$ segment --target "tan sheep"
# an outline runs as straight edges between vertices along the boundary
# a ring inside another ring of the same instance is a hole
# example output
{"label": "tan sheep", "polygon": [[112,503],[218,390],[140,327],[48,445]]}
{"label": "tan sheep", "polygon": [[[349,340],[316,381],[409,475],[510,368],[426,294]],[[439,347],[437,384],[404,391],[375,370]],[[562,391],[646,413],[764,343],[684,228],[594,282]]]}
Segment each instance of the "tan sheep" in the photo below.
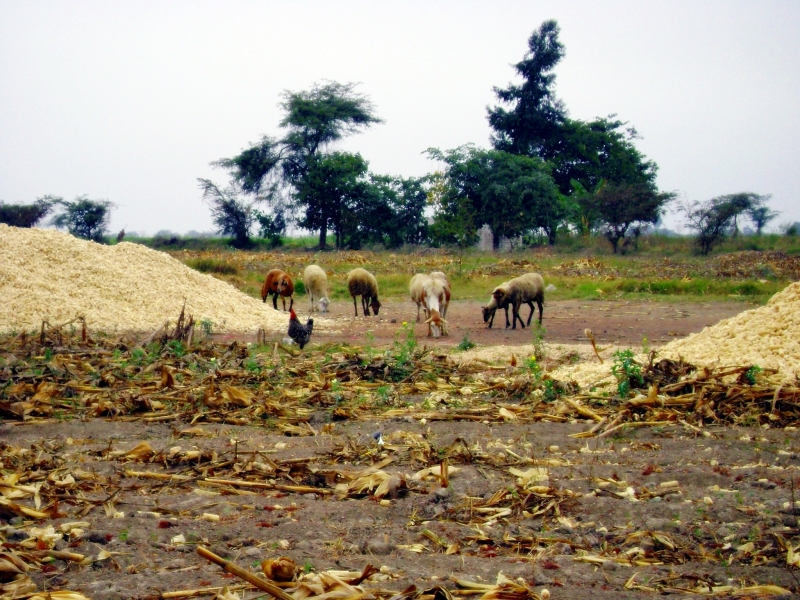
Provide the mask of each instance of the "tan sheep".
{"label": "tan sheep", "polygon": [[309,298],[310,306],[310,312],[317,310],[323,313],[328,313],[329,300],[327,296],[327,276],[325,271],[317,265],[310,265],[305,268],[303,275],[303,280],[306,292]]}
{"label": "tan sheep", "polygon": [[377,317],[381,304],[378,299],[378,284],[376,278],[370,273],[362,268],[356,268],[349,272],[347,277],[348,285],[348,290],[353,298],[354,304],[355,316],[357,316],[357,309],[356,296],[361,295],[361,299],[364,316],[370,316],[369,310],[370,306]]}
{"label": "tan sheep", "polygon": [[517,319],[523,329],[525,324],[519,314],[519,309],[523,303],[529,304],[531,310],[528,319],[527,325],[529,326],[534,312],[534,301],[539,307],[539,325],[543,321],[544,283],[541,275],[534,273],[529,273],[503,283],[494,289],[489,304],[483,308],[483,314],[484,322],[489,322],[489,328],[492,327],[494,316],[497,308],[504,308],[506,316],[506,329],[510,325],[508,317],[508,307],[512,306],[513,318],[513,324],[512,329],[516,329]]}

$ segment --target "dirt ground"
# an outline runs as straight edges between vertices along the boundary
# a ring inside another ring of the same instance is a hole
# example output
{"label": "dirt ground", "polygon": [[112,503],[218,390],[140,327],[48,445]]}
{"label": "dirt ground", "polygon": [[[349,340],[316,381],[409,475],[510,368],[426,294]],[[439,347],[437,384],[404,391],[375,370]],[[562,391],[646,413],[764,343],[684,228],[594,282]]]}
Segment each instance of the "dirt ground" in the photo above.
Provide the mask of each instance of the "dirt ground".
{"label": "dirt ground", "polygon": [[[658,594],[715,589],[720,595],[739,589],[738,597],[761,597],[752,586],[772,584],[787,590],[800,590],[797,569],[774,557],[783,542],[798,545],[794,474],[800,461],[800,443],[795,429],[723,427],[701,429],[683,424],[630,428],[613,437],[584,439],[572,437],[591,428],[589,421],[542,422],[525,425],[477,420],[429,421],[409,416],[374,417],[337,421],[321,410],[308,419],[317,436],[290,437],[261,426],[140,419],[49,420],[35,425],[9,421],[0,424],[0,448],[34,452],[38,471],[57,482],[74,473],[87,486],[77,499],[66,483],[59,507],[62,516],[49,522],[60,532],[76,526],[81,532],[58,540],[54,548],[97,558],[86,566],[59,557],[29,574],[40,590],[69,589],[97,599],[190,597],[188,590],[213,598],[214,590],[244,582],[196,554],[199,545],[257,574],[262,559],[289,556],[308,574],[329,570],[362,571],[369,563],[381,570],[359,586],[383,598],[414,585],[419,592],[441,584],[460,596],[455,580],[492,584],[501,574],[539,594],[546,588],[553,599],[651,598]],[[591,328],[600,342],[640,345],[644,336],[654,345],[692,333],[747,308],[743,303],[685,304],[568,301],[545,306],[546,341],[557,344],[584,341],[583,329]],[[371,330],[375,345],[392,342],[402,322],[415,319],[413,304],[387,302],[378,318],[352,317],[352,305],[335,304],[332,315],[342,331],[316,335],[314,342],[337,340],[364,345]],[[505,330],[500,313],[492,330],[483,325],[478,302],[454,302],[449,311],[450,337],[428,343],[444,347],[459,343],[465,336],[482,345],[531,343],[529,330]],[[548,487],[544,503],[510,513],[490,509],[474,513],[471,507],[512,489],[520,473],[535,466],[540,485]],[[370,474],[373,464],[403,482],[379,501],[369,493],[343,500],[334,490],[337,474]],[[410,439],[449,459],[454,468],[446,488],[437,477],[413,476],[422,468]],[[31,536],[32,521],[0,507],[0,538],[10,550]],[[264,488],[208,481],[222,462],[245,475],[265,466]],[[137,461],[123,454],[145,440],[161,460]],[[197,449],[197,463],[176,464],[165,457]],[[242,590],[238,598],[269,597],[260,591]],[[14,463],[7,451],[2,473],[14,473]],[[422,340],[424,324],[415,328]]]}
{"label": "dirt ground", "polygon": [[[548,302],[544,308],[544,341],[550,343],[587,343],[585,328],[591,329],[598,343],[603,344],[641,346],[644,338],[651,344],[657,346],[692,333],[753,307],[743,302],[676,303],[613,301],[570,301]],[[404,322],[414,324],[416,336],[430,346],[446,348],[457,345],[467,336],[475,343],[486,346],[531,344],[533,338],[529,328],[506,329],[504,312],[498,310],[491,329],[483,321],[480,301],[455,301],[450,304],[447,315],[449,334],[438,339],[428,338],[424,318],[420,312],[420,323],[416,323],[416,305],[410,301],[385,301],[377,316],[363,317],[359,301],[359,315],[355,318],[352,304],[345,302],[331,303],[330,312],[323,316],[334,320],[335,333],[315,332],[314,337],[315,342],[344,341],[356,345],[371,343],[379,347],[393,342]],[[294,305],[299,317],[304,322],[309,315],[304,297]],[[521,315],[527,324],[529,309],[526,304],[521,310]],[[224,341],[237,338],[230,335],[221,335],[217,338]],[[538,317],[538,309],[530,323],[535,324]]]}

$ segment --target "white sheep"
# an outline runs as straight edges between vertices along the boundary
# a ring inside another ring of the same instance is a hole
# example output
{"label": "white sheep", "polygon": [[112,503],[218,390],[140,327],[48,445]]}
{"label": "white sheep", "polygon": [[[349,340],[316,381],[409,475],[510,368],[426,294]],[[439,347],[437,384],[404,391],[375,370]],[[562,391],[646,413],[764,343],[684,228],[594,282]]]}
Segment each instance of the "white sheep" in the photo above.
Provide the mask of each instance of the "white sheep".
{"label": "white sheep", "polygon": [[362,305],[364,316],[370,316],[369,309],[370,306],[377,317],[381,304],[378,299],[378,284],[376,278],[370,273],[362,268],[356,268],[349,272],[347,278],[349,291],[354,301],[355,316],[357,316],[357,311],[356,296],[361,295]]}
{"label": "white sheep", "polygon": [[419,322],[419,307],[422,306],[426,318],[425,322],[428,326],[428,335],[437,338],[441,335],[447,335],[447,322],[442,314],[443,308],[447,309],[445,287],[440,278],[420,273],[411,278],[411,282],[408,287],[411,294],[411,299],[417,303],[417,322]]}
{"label": "white sheep", "polygon": [[309,298],[310,306],[310,312],[317,310],[323,313],[328,313],[328,308],[329,300],[327,296],[327,276],[325,271],[317,265],[308,265],[303,272],[303,280],[306,292]]}
{"label": "white sheep", "polygon": [[525,324],[519,315],[519,309],[523,303],[527,303],[531,309],[527,323],[529,327],[534,311],[534,301],[539,307],[539,324],[542,324],[544,295],[544,285],[543,278],[538,273],[529,273],[503,283],[494,289],[489,304],[483,308],[483,314],[484,322],[489,322],[489,328],[492,327],[494,316],[497,308],[505,308],[506,320],[506,329],[510,325],[508,317],[508,307],[512,306],[513,318],[513,324],[512,329],[516,329],[517,319],[523,329]]}
{"label": "white sheep", "polygon": [[[422,274],[415,274],[412,278],[409,284],[409,289],[412,301],[416,302],[417,310],[416,322],[420,322],[420,308],[422,305],[422,287],[424,282],[429,276]],[[426,319],[429,317],[426,310],[425,315]]]}

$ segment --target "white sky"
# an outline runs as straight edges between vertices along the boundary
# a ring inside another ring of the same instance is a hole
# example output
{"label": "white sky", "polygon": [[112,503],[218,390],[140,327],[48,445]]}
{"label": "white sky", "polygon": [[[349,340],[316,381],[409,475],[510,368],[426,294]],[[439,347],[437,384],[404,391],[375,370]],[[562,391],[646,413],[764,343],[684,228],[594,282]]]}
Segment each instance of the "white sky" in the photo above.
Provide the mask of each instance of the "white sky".
{"label": "white sky", "polygon": [[486,105],[495,104],[492,86],[505,87],[515,77],[511,65],[523,58],[530,34],[546,19],[557,19],[567,54],[557,68],[557,92],[573,118],[589,119],[614,113],[640,131],[637,147],[659,165],[658,186],[696,201],[745,190],[774,196],[769,206],[782,212],[773,225],[800,220],[800,203],[796,198],[800,161],[800,1],[502,1],[198,1],[0,1],[0,199],[8,203],[28,203],[45,194],[109,199],[116,204],[111,228],[150,234],[163,229],[179,232],[212,230],[209,208],[202,202],[197,177],[227,183],[226,172],[209,167],[210,161],[234,155],[265,134],[280,135],[280,92],[303,90],[320,81],[361,82],[357,90],[371,99],[384,123],[346,141],[343,148],[363,154],[373,172],[416,177],[437,167],[421,153],[429,146],[447,150],[468,142],[489,147]]}

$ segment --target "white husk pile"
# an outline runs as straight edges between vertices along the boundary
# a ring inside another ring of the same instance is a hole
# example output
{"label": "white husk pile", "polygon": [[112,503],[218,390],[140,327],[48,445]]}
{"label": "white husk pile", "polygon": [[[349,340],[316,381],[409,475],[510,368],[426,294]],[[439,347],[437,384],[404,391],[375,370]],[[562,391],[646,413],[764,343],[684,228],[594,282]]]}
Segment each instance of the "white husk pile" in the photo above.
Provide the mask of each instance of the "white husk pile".
{"label": "white husk pile", "polygon": [[[86,241],[55,230],[15,228],[0,224],[0,331],[38,329],[46,318],[54,326],[83,315],[90,330],[112,332],[154,330],[168,320],[175,322],[186,299],[186,315],[192,314],[196,322],[209,319],[213,324],[213,331],[232,331],[255,334],[262,327],[268,332],[285,332],[289,321],[288,314],[241,292],[232,286],[211,276],[197,272],[166,254],[135,244],[123,242],[112,247]],[[315,323],[315,328],[324,328],[324,323]]]}

